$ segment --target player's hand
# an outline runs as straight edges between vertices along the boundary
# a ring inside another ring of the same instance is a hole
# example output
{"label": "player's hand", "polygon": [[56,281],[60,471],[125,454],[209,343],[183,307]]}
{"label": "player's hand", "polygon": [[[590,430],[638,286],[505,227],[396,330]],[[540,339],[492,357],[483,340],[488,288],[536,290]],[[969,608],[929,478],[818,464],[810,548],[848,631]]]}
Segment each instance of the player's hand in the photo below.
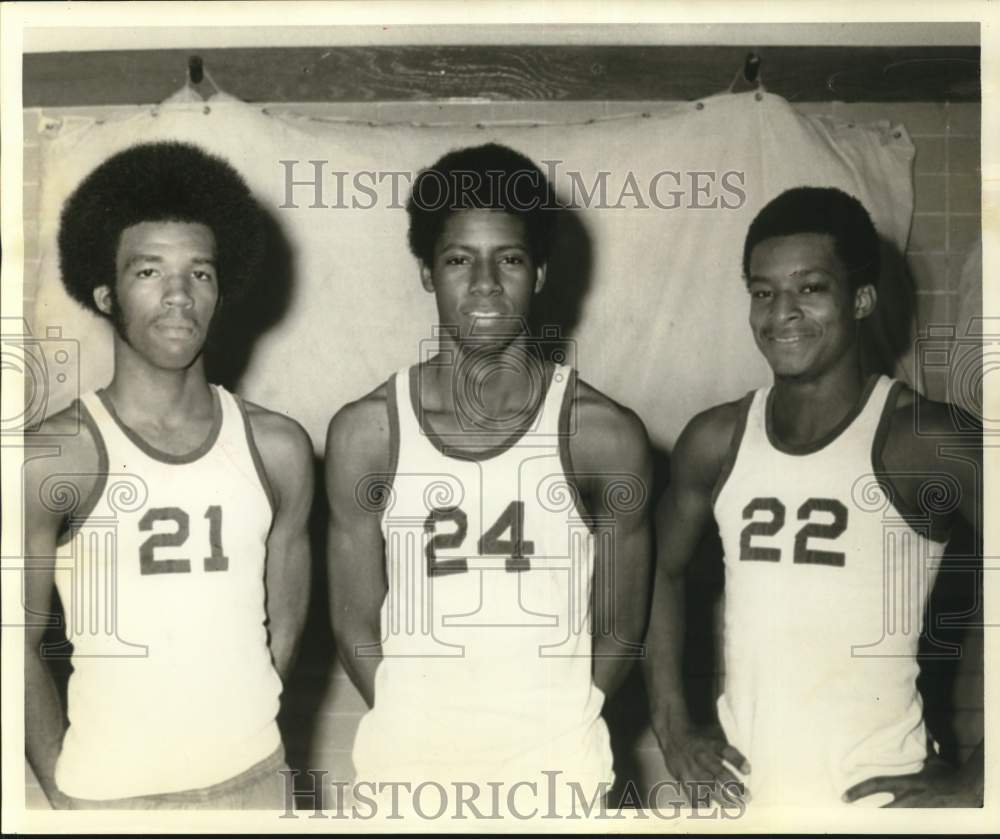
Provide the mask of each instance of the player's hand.
{"label": "player's hand", "polygon": [[67,796],[57,789],[53,789],[45,793],[52,809],[57,810],[65,810],[74,809],[72,799]]}
{"label": "player's hand", "polygon": [[735,799],[745,794],[744,786],[723,762],[727,762],[744,775],[749,774],[750,766],[745,757],[734,747],[728,743],[720,726],[705,727],[692,726],[670,734],[665,740],[663,751],[666,765],[693,806],[710,798],[723,806],[732,805]]}
{"label": "player's hand", "polygon": [[943,807],[982,807],[982,789],[961,770],[956,769],[936,755],[931,755],[920,772],[907,775],[873,777],[853,786],[844,793],[843,800],[853,802],[863,797],[877,793],[891,793],[894,799],[884,807],[907,807],[920,808]]}

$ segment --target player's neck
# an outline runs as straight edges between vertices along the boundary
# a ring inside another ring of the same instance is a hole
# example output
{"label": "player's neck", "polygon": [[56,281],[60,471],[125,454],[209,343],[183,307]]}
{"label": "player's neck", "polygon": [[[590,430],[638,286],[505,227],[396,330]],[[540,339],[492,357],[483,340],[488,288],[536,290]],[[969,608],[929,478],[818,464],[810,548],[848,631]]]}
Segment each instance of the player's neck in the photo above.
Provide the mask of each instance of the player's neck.
{"label": "player's neck", "polygon": [[117,412],[128,424],[156,425],[166,427],[176,427],[188,420],[210,417],[213,411],[212,393],[204,373],[203,359],[199,356],[189,367],[178,370],[167,370],[153,366],[129,349],[121,351],[116,343],[114,374],[110,383],[105,389]]}
{"label": "player's neck", "polygon": [[461,412],[468,416],[484,415],[494,422],[501,422],[508,417],[515,421],[524,420],[526,406],[537,407],[545,391],[548,371],[540,355],[535,352],[527,340],[518,338],[508,344],[492,347],[479,343],[471,347],[456,345],[441,348],[445,351],[435,358],[431,366],[434,401],[445,411],[454,414]]}
{"label": "player's neck", "polygon": [[771,406],[772,430],[783,443],[791,445],[807,445],[822,439],[836,428],[857,408],[865,389],[866,379],[859,364],[855,361],[815,378],[775,377]]}

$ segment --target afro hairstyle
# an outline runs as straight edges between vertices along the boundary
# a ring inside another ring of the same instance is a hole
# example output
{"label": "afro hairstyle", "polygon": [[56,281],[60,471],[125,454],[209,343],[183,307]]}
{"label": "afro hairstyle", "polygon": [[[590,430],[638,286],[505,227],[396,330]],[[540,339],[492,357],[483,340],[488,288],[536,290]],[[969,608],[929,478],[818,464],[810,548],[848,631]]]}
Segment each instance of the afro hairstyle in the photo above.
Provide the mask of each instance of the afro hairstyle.
{"label": "afro hairstyle", "polygon": [[170,221],[205,224],[215,236],[220,298],[231,302],[242,298],[258,278],[263,260],[263,212],[242,177],[229,163],[190,143],[158,142],[132,146],[105,160],[82,181],[62,208],[58,238],[61,279],[69,294],[82,305],[102,315],[93,298],[93,290],[100,285],[115,287],[117,250],[122,232],[129,227],[144,222]]}
{"label": "afro hairstyle", "polygon": [[455,212],[472,209],[501,210],[524,220],[533,259],[539,265],[547,263],[551,246],[558,207],[553,190],[543,172],[526,156],[506,146],[490,143],[451,151],[416,176],[406,208],[409,218],[408,242],[411,252],[426,265],[432,265],[435,246],[448,217]]}
{"label": "afro hairstyle", "polygon": [[745,240],[742,261],[744,277],[749,279],[751,254],[756,245],[769,238],[806,233],[829,234],[833,239],[836,253],[848,272],[851,288],[855,290],[866,284],[877,285],[880,269],[880,239],[868,211],[856,198],[836,188],[807,186],[790,189],[780,194],[761,209],[751,224]]}

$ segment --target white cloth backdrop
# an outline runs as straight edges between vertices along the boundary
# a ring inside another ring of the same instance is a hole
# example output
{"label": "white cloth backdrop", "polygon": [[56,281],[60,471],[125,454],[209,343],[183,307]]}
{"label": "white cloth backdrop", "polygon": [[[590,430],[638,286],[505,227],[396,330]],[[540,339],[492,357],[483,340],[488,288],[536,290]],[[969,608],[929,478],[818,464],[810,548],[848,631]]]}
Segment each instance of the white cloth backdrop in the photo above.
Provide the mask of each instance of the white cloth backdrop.
{"label": "white cloth backdrop", "polygon": [[[769,381],[767,367],[756,351],[747,323],[748,299],[741,278],[741,250],[746,228],[760,207],[784,189],[804,184],[837,186],[859,197],[870,210],[882,236],[903,252],[913,209],[911,170],[914,149],[902,126],[854,125],[802,114],[774,94],[715,95],[697,103],[672,104],[649,116],[567,125],[414,126],[343,123],[272,113],[231,100],[134,109],[119,119],[99,121],[75,117],[42,126],[41,271],[33,331],[59,325],[63,336],[80,341],[80,381],[54,382],[49,410],[62,408],[76,391],[104,385],[111,373],[110,327],[71,302],[60,286],[55,238],[59,207],[83,177],[108,155],[137,142],[169,138],[195,142],[233,162],[277,219],[294,251],[295,271],[291,300],[283,316],[257,343],[238,388],[247,398],[297,418],[321,447],[327,421],[341,405],[374,387],[394,370],[417,359],[437,317],[433,299],[420,287],[416,265],[406,246],[405,179],[395,208],[389,175],[378,188],[379,202],[372,209],[312,208],[314,189],[296,187],[297,209],[279,209],[285,199],[285,160],[297,160],[296,180],[312,177],[311,159],[324,161],[324,203],[336,202],[336,171],[346,172],[343,204],[370,203],[366,194],[350,187],[356,172],[418,171],[452,148],[490,141],[506,143],[538,161],[558,160],[556,187],[564,201],[571,198],[572,171],[588,190],[604,170],[610,207],[579,210],[568,281],[588,284],[574,335],[577,363],[585,379],[641,414],[655,442],[669,447],[692,414]],[[659,209],[650,202],[650,181],[661,171],[681,172],[680,188],[671,175],[660,177],[657,198],[670,207],[672,190],[683,190],[680,208]],[[740,208],[691,209],[690,203],[740,202],[720,181],[724,172],[747,196]],[[617,201],[632,172],[640,194]],[[691,172],[717,173],[695,177],[709,191],[693,195]]]}

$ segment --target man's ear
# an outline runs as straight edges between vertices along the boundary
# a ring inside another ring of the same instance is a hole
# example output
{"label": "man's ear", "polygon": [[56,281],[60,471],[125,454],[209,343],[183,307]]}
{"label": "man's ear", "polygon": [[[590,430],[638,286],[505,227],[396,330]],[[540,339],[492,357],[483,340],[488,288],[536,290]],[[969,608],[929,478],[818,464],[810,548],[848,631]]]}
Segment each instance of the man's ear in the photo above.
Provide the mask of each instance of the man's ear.
{"label": "man's ear", "polygon": [[99,311],[106,315],[111,315],[113,311],[113,291],[111,285],[103,284],[94,288],[93,293],[93,299]]}
{"label": "man's ear", "polygon": [[547,275],[546,271],[547,267],[546,263],[536,267],[536,279],[534,287],[534,293],[537,294],[541,292],[545,284]]}
{"label": "man's ear", "polygon": [[426,291],[433,293],[434,289],[432,271],[430,267],[421,260],[419,261],[420,269],[421,284]]}
{"label": "man's ear", "polygon": [[875,310],[877,302],[877,293],[875,287],[871,284],[865,284],[856,290],[854,296],[854,317],[859,320],[867,317]]}

